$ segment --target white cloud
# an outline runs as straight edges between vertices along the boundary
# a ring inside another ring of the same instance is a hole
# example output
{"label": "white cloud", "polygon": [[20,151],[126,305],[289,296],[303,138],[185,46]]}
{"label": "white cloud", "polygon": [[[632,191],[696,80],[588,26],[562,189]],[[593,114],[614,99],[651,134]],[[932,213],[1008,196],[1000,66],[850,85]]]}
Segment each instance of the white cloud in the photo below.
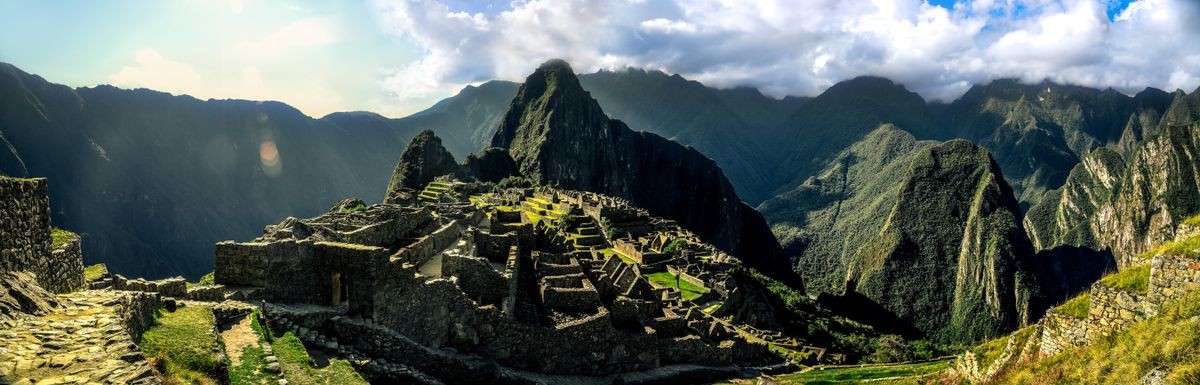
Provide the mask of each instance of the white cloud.
{"label": "white cloud", "polygon": [[330,19],[319,17],[311,17],[295,21],[257,40],[243,42],[237,46],[237,50],[241,53],[249,55],[259,55],[266,56],[277,55],[292,50],[325,45],[333,43],[339,40],[340,34],[336,24]]}
{"label": "white cloud", "polygon": [[192,66],[164,58],[159,52],[153,49],[146,48],[137,51],[134,56],[134,64],[124,67],[118,72],[110,77],[112,84],[119,87],[132,88],[147,88],[174,93],[183,93],[201,87],[204,83],[200,75]]}
{"label": "white cloud", "polygon": [[719,0],[516,0],[508,10],[490,15],[461,13],[436,0],[372,0],[371,4],[389,31],[422,47],[422,58],[391,72],[384,84],[400,101],[449,95],[464,85],[491,79],[521,80],[544,59],[559,57],[570,61],[578,72],[635,67],[662,69],[720,87],[750,85],[774,95],[813,95],[836,82],[861,75],[886,75],[931,99],[952,100],[974,84],[1005,76],[1034,81],[1044,79],[1135,92],[1146,86],[1190,89],[1200,85],[1200,40],[1200,2],[1193,0],[1137,0],[1112,20],[1107,19],[1109,0],[966,0],[949,9],[930,5],[925,0],[766,0],[750,2]]}

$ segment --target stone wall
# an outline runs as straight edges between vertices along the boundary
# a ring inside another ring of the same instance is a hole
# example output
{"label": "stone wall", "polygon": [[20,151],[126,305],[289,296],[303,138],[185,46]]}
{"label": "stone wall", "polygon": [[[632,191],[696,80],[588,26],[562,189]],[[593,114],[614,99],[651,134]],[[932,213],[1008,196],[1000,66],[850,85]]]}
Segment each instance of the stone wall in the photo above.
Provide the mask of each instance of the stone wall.
{"label": "stone wall", "polygon": [[161,297],[158,293],[136,292],[124,292],[118,298],[115,308],[124,328],[136,342],[140,343],[143,333],[149,329],[154,323],[154,316],[161,303]]}
{"label": "stone wall", "polygon": [[1126,329],[1136,323],[1156,315],[1160,306],[1183,295],[1186,291],[1200,288],[1200,263],[1190,259],[1161,254],[1152,258],[1148,289],[1145,294],[1107,287],[1099,283],[1093,284],[1088,294],[1089,308],[1087,316],[1083,320],[1060,314],[1051,308],[1040,322],[1042,333],[1040,355],[1052,355]]}
{"label": "stone wall", "polygon": [[0,273],[16,271],[27,271],[35,274],[39,285],[51,292],[62,293],[73,291],[83,287],[82,268],[82,254],[77,236],[58,252],[51,251],[51,223],[47,181],[43,178],[23,179],[0,176]]}
{"label": "stone wall", "polygon": [[266,257],[271,248],[265,243],[236,243],[232,241],[225,241],[215,244],[214,271],[214,283],[230,286],[245,286],[260,287],[264,286],[264,276],[266,272]]}
{"label": "stone wall", "polygon": [[39,280],[44,287],[51,292],[62,293],[74,291],[84,287],[82,249],[80,237],[76,236],[65,244],[51,252],[50,258],[43,272],[39,274]]}
{"label": "stone wall", "polygon": [[1090,302],[1088,317],[1088,338],[1092,340],[1109,335],[1116,331],[1123,330],[1146,318],[1155,311],[1154,307],[1146,298],[1144,294],[1137,293],[1111,288],[1096,283],[1089,292]]}
{"label": "stone wall", "polygon": [[1047,312],[1040,322],[1042,334],[1040,352],[1044,355],[1052,355],[1086,344],[1088,332],[1088,324],[1086,320],[1061,314],[1052,310]]}
{"label": "stone wall", "polygon": [[465,256],[448,253],[443,256],[443,275],[455,277],[458,285],[468,297],[483,305],[502,305],[502,301],[508,296],[509,280],[493,267],[489,261],[483,258]]}
{"label": "stone wall", "polygon": [[158,293],[165,297],[171,297],[181,299],[187,298],[187,291],[186,280],[181,277],[170,278],[159,280],[149,281],[139,278],[130,280],[118,274],[113,276],[113,281],[112,289],[118,290],[149,292]]}
{"label": "stone wall", "polygon": [[1200,286],[1200,262],[1191,259],[1166,255],[1162,255],[1153,259],[1151,266],[1150,285],[1148,298],[1150,302],[1156,305],[1161,305],[1171,299],[1182,295],[1185,290],[1193,289]]}
{"label": "stone wall", "polygon": [[392,258],[419,266],[426,263],[440,252],[457,242],[463,232],[457,221],[452,221],[424,237],[398,251]]}

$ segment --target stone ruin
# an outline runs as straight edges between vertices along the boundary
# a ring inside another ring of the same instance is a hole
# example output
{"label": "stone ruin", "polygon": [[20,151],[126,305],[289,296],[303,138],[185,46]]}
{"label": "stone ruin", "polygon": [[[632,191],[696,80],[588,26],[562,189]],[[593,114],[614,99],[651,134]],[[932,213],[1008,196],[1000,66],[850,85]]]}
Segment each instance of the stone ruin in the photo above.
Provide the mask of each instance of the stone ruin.
{"label": "stone ruin", "polygon": [[154,313],[160,306],[160,295],[156,293],[109,290],[102,291],[86,290],[83,274],[82,249],[79,236],[61,231],[57,245],[52,236],[47,183],[45,179],[19,179],[0,176],[0,384],[59,384],[74,383],[159,384],[149,364],[135,344],[152,323]]}
{"label": "stone ruin", "polygon": [[[734,376],[749,367],[781,364],[783,360],[770,352],[766,342],[680,298],[673,288],[656,287],[642,274],[643,265],[627,263],[610,251],[609,234],[653,238],[657,231],[651,217],[619,200],[594,194],[546,189],[510,189],[462,200],[469,195],[454,189],[462,185],[439,179],[434,197],[427,189],[420,203],[370,205],[357,201],[342,201],[327,213],[312,219],[290,218],[265,228],[263,235],[249,242],[226,241],[216,244],[214,281],[244,300],[261,301],[265,318],[275,328],[294,331],[302,340],[348,359],[371,379],[420,383],[553,383],[590,378],[598,383],[676,380],[707,381]],[[686,269],[688,265],[702,266],[699,261],[671,268],[699,285],[713,286]],[[688,244],[689,255],[714,255],[715,248]],[[685,240],[677,226],[660,230]],[[713,291],[709,297],[717,304],[724,294]],[[601,235],[599,223],[610,227]],[[720,277],[705,270],[704,277]]]}

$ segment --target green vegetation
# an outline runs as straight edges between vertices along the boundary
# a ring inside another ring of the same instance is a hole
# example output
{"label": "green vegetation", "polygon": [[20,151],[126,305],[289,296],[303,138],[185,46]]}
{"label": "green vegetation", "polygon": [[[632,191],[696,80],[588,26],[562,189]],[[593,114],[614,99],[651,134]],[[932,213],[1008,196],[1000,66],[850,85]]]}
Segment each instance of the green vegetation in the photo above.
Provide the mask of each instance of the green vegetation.
{"label": "green vegetation", "polygon": [[819,384],[855,384],[862,383],[898,385],[903,384],[920,384],[933,379],[932,377],[948,368],[953,360],[941,360],[928,362],[907,364],[836,367],[817,367],[804,372],[779,377],[778,382],[785,385],[798,384],[812,385]]}
{"label": "green vegetation", "polygon": [[1185,219],[1185,220],[1181,222],[1184,225],[1189,226],[1196,227],[1200,226],[1200,214],[1196,215],[1194,215]]}
{"label": "green vegetation", "polygon": [[1116,273],[1107,275],[1100,279],[1099,283],[1107,287],[1138,293],[1145,293],[1149,287],[1150,265],[1141,265],[1127,268]]}
{"label": "green vegetation", "polygon": [[100,280],[107,271],[106,265],[100,263],[85,267],[83,275],[85,282],[92,282]]}
{"label": "green vegetation", "polygon": [[1170,255],[1193,259],[1200,260],[1200,235],[1196,235],[1179,241],[1167,243],[1161,252]]}
{"label": "green vegetation", "polygon": [[215,284],[214,280],[215,280],[215,272],[211,272],[203,276],[202,276],[198,282],[198,285],[203,286],[210,286]]}
{"label": "green vegetation", "polygon": [[596,250],[607,258],[609,256],[616,256],[620,259],[627,264],[637,264],[632,258],[625,255],[613,249],[608,248]]}
{"label": "green vegetation", "polygon": [[314,366],[314,362],[305,349],[302,342],[289,331],[283,335],[275,339],[272,345],[275,354],[278,359],[285,378],[291,383],[300,384],[364,384],[368,384],[347,361],[340,359],[331,359],[328,366],[319,369]]}
{"label": "green vegetation", "polygon": [[659,272],[646,275],[646,278],[653,284],[660,287],[672,287],[677,289],[681,292],[681,296],[684,300],[691,301],[699,297],[708,292],[708,290],[678,277],[668,272]]}
{"label": "green vegetation", "polygon": [[1022,363],[1003,373],[993,384],[1134,384],[1150,370],[1160,368],[1167,371],[1166,384],[1200,384],[1200,324],[1194,320],[1200,315],[1200,291],[1191,291],[1183,297],[1164,306],[1157,316],[1136,324],[1131,328],[1107,338],[1102,338],[1080,349],[1066,351],[1039,361]]}
{"label": "green vegetation", "polygon": [[1089,293],[1085,292],[1065,302],[1054,309],[1061,314],[1079,319],[1086,318],[1090,307],[1090,298]]}
{"label": "green vegetation", "polygon": [[683,247],[687,246],[687,242],[681,239],[674,239],[664,247],[662,251],[663,253],[672,257],[678,257]]}
{"label": "green vegetation", "polygon": [[180,308],[174,312],[159,312],[155,318],[156,324],[143,334],[140,347],[146,356],[150,357],[154,366],[162,376],[191,384],[217,384],[219,379],[223,378],[225,369],[217,354],[223,350],[222,346],[215,333],[214,317],[210,308],[203,306],[189,306]]}
{"label": "green vegetation", "polygon": [[999,358],[1008,344],[1010,339],[1014,339],[1014,345],[1017,350],[1022,348],[1038,328],[1030,326],[1021,329],[1008,336],[1004,336],[996,338],[979,345],[972,349],[977,361],[981,367],[986,367]]}
{"label": "green vegetation", "polygon": [[252,329],[258,337],[258,344],[245,348],[240,358],[240,363],[229,371],[230,380],[232,385],[259,385],[272,383],[276,376],[265,371],[265,368],[268,364],[265,358],[265,352],[261,346],[269,335],[259,321],[260,313],[256,308],[250,316]]}
{"label": "green vegetation", "polygon": [[340,208],[337,212],[343,214],[347,214],[365,211],[368,207],[364,204],[357,204],[352,206]]}
{"label": "green vegetation", "polygon": [[51,230],[51,249],[54,250],[62,247],[78,238],[78,235],[72,232],[52,227]]}

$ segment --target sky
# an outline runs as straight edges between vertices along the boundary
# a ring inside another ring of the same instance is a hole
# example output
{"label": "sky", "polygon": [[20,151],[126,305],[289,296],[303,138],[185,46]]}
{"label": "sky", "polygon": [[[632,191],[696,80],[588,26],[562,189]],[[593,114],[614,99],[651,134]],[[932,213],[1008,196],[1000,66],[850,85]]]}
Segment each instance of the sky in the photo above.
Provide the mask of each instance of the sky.
{"label": "sky", "polygon": [[1135,93],[1146,87],[1192,91],[1200,84],[1200,0],[515,0],[392,0],[332,1],[230,0],[83,1],[0,0],[0,59],[54,82],[74,86],[109,84],[126,88],[140,87],[200,97],[283,101],[316,118],[335,111],[364,110],[398,118],[421,110],[469,85],[495,79],[521,81],[540,63],[551,58],[567,59],[578,73],[635,67],[675,73],[717,88],[752,86],[773,97],[816,95],[836,82],[863,75],[885,76],[932,100],[948,101],[961,96],[971,86],[999,78],[1017,78],[1027,82],[1052,81]]}

